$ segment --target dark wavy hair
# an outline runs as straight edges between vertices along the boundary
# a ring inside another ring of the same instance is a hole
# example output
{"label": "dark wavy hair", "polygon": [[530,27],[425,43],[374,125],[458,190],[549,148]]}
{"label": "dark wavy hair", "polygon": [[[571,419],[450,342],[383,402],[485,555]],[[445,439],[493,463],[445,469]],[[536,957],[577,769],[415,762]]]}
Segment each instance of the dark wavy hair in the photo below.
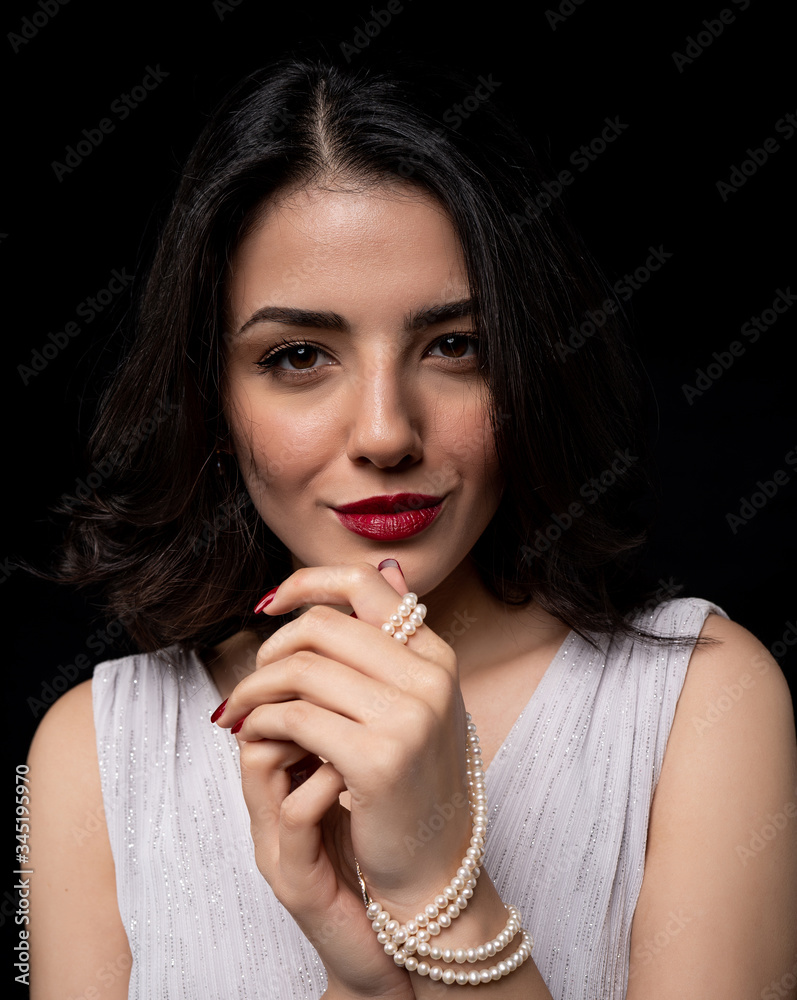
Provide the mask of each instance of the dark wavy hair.
{"label": "dark wavy hair", "polygon": [[223,372],[224,288],[232,254],[277,190],[343,175],[368,183],[402,180],[425,189],[445,208],[461,241],[480,339],[480,358],[492,403],[492,421],[505,487],[499,509],[470,554],[487,589],[509,605],[538,604],[581,635],[622,633],[654,640],[659,637],[631,625],[632,612],[659,602],[638,580],[638,555],[647,533],[638,498],[647,492],[639,374],[613,314],[576,350],[567,334],[611,293],[551,191],[543,198],[545,176],[529,143],[489,96],[490,81],[476,81],[403,57],[376,68],[359,61],[354,69],[331,57],[292,55],[243,79],[215,111],[190,155],[137,303],[133,344],[103,397],[89,447],[87,488],[61,505],[71,518],[54,579],[105,588],[109,611],[125,625],[136,644],[149,652],[176,642],[204,648],[245,627],[273,631],[280,619],[257,624],[250,609],[259,595],[291,572],[290,554],[258,516],[232,457],[219,472],[216,448],[228,436],[219,395]]}

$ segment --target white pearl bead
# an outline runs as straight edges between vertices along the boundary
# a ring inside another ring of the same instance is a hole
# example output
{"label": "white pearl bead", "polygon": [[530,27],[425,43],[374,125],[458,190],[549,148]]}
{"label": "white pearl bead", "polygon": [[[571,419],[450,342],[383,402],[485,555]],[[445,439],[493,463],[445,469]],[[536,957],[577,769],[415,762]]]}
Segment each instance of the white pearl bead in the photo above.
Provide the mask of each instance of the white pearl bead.
{"label": "white pearl bead", "polygon": [[373,902],[368,905],[366,912],[366,915],[372,920],[376,918],[381,911],[381,903]]}
{"label": "white pearl bead", "polygon": [[447,948],[443,950],[442,958],[446,963],[451,964],[454,960],[454,950],[450,948]]}
{"label": "white pearl bead", "polygon": [[415,613],[419,614],[424,619],[427,613],[427,609],[424,604],[420,603],[415,608]]}
{"label": "white pearl bead", "polygon": [[381,627],[383,631],[389,635],[393,634],[395,630],[395,626],[389,622],[385,622]]}
{"label": "white pearl bead", "polygon": [[414,971],[417,969],[418,963],[417,959],[414,956],[408,955],[405,962],[405,968],[409,971]]}
{"label": "white pearl bead", "polygon": [[459,916],[460,910],[456,904],[452,903],[447,909],[447,915],[453,919]]}
{"label": "white pearl bead", "polygon": [[413,611],[409,616],[408,621],[417,627],[423,624],[423,620],[422,616],[417,613]]}
{"label": "white pearl bead", "polygon": [[430,957],[434,960],[439,960],[442,958],[443,950],[438,946],[436,945],[431,947],[429,953]]}
{"label": "white pearl bead", "polygon": [[450,985],[456,983],[456,975],[454,971],[450,969],[443,970],[442,980],[445,984]]}
{"label": "white pearl bead", "polygon": [[403,602],[399,604],[397,610],[397,614],[402,617],[406,617],[410,615],[413,609]]}
{"label": "white pearl bead", "polygon": [[402,644],[406,644],[408,640],[406,633],[401,631],[397,631],[393,633],[393,638],[397,641]]}
{"label": "white pearl bead", "polygon": [[431,921],[428,925],[427,929],[430,935],[434,936],[439,935],[441,927],[438,921]]}
{"label": "white pearl bead", "polygon": [[477,959],[476,949],[471,947],[466,950],[466,961],[469,963],[474,963]]}
{"label": "white pearl bead", "polygon": [[440,914],[437,922],[441,928],[448,928],[451,923],[451,916],[447,913],[449,912],[445,912]]}
{"label": "white pearl bead", "polygon": [[418,600],[417,594],[413,592],[409,592],[402,597],[402,602],[407,604],[414,608],[417,604]]}
{"label": "white pearl bead", "polygon": [[469,984],[473,985],[477,985],[481,983],[480,973],[476,970],[472,970],[468,975],[468,980]]}
{"label": "white pearl bead", "polygon": [[430,920],[434,920],[438,916],[440,908],[444,908],[447,904],[446,898],[441,895],[435,896],[435,898],[433,903],[427,905],[425,911]]}
{"label": "white pearl bead", "polygon": [[461,970],[456,973],[455,980],[458,985],[467,985],[469,981],[467,971]]}
{"label": "white pearl bead", "polygon": [[484,969],[479,972],[480,978],[480,982],[485,983],[490,982],[492,977],[489,969]]}
{"label": "white pearl bead", "polygon": [[420,976],[428,976],[430,972],[430,965],[426,962],[419,962],[416,970]]}
{"label": "white pearl bead", "polygon": [[418,928],[417,923],[413,920],[409,920],[406,924],[406,929],[409,934],[413,935],[417,932]]}
{"label": "white pearl bead", "polygon": [[443,970],[437,966],[433,966],[430,970],[429,976],[430,980],[437,981],[441,980],[443,976]]}
{"label": "white pearl bead", "polygon": [[408,636],[410,636],[414,634],[416,630],[416,626],[409,621],[405,621],[401,627],[402,631]]}
{"label": "white pearl bead", "polygon": [[454,961],[459,964],[463,964],[466,960],[466,950],[462,948],[457,948],[454,953]]}
{"label": "white pearl bead", "polygon": [[431,950],[428,942],[419,940],[416,951],[417,954],[423,957],[429,956]]}

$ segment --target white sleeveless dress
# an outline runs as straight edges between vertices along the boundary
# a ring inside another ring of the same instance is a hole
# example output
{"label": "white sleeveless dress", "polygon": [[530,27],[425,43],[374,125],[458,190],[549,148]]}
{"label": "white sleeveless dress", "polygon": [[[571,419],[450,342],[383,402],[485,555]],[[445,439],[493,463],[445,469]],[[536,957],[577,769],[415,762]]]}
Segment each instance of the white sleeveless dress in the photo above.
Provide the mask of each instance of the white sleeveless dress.
{"label": "white sleeveless dress", "polygon": [[[173,670],[151,655],[135,655],[97,665],[93,675],[93,704],[104,805],[115,866],[119,907],[133,957],[128,997],[137,1000],[294,1000],[320,997],[326,987],[325,971],[317,953],[276,898],[255,865],[248,813],[242,796],[237,739],[208,720],[221,698],[202,661],[172,646],[163,653]],[[533,957],[554,1000],[620,1000],[627,990],[631,927],[642,879],[650,807],[692,647],[658,647],[625,640],[601,640],[601,653],[571,631],[485,773],[490,812],[485,865],[503,900],[517,904],[535,941]],[[639,626],[666,635],[697,635],[709,613],[728,614],[707,600],[679,597],[637,615]]]}

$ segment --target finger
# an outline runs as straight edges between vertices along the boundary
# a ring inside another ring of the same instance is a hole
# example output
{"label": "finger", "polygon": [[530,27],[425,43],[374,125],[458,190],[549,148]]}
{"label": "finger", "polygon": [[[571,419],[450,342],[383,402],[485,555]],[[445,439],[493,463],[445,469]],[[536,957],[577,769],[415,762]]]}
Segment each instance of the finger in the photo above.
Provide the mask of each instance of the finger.
{"label": "finger", "polygon": [[395,611],[398,604],[397,598],[410,591],[403,588],[408,585],[399,568],[387,565],[382,573],[368,562],[336,566],[303,567],[292,574],[280,585],[272,601],[263,611],[267,614],[284,614],[302,607],[321,605],[336,607],[351,605],[358,619],[379,627]]}
{"label": "finger", "polygon": [[326,762],[316,769],[312,776],[283,800],[280,812],[279,843],[280,870],[285,876],[297,872],[306,872],[308,867],[316,863],[322,851],[322,839],[321,822],[327,812],[338,803],[339,795],[347,789],[344,779],[331,762]]}
{"label": "finger", "polygon": [[396,591],[400,597],[409,592],[409,588],[404,577],[403,573],[397,560],[393,559],[386,559],[379,564],[378,570]]}
{"label": "finger", "polygon": [[[296,635],[291,652],[269,664],[267,669],[256,670],[241,680],[227,700],[222,715],[215,720],[224,729],[249,715],[258,705],[301,700],[338,713],[351,720],[361,723],[367,721],[377,704],[383,703],[386,697],[393,698],[393,691],[387,691],[385,681],[368,675],[354,666],[321,655],[301,646],[302,638]],[[399,682],[402,667],[398,666],[390,675],[392,686],[401,683],[409,691],[410,681]],[[368,659],[364,666],[373,666],[373,643],[366,642],[363,648]],[[368,630],[368,640],[372,639],[375,633],[368,625],[363,627]],[[389,653],[396,652],[391,646]]]}
{"label": "finger", "polygon": [[260,867],[264,863],[268,871],[273,871],[278,859],[279,821],[279,810],[282,802],[290,792],[292,767],[300,764],[307,756],[307,750],[292,741],[263,740],[257,741],[244,741],[239,738],[239,757],[243,796],[250,815],[250,828]]}

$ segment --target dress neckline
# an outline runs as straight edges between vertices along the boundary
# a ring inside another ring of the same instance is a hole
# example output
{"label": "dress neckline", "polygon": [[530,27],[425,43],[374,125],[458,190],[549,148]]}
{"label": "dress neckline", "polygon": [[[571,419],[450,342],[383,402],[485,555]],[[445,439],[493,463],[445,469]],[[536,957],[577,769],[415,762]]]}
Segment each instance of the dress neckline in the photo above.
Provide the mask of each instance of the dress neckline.
{"label": "dress neckline", "polygon": [[494,770],[494,765],[508,753],[511,745],[518,733],[524,720],[529,713],[544,696],[548,689],[554,687],[558,681],[566,654],[580,637],[571,629],[566,635],[541,677],[526,703],[493,756],[485,772],[485,777],[489,777]]}

